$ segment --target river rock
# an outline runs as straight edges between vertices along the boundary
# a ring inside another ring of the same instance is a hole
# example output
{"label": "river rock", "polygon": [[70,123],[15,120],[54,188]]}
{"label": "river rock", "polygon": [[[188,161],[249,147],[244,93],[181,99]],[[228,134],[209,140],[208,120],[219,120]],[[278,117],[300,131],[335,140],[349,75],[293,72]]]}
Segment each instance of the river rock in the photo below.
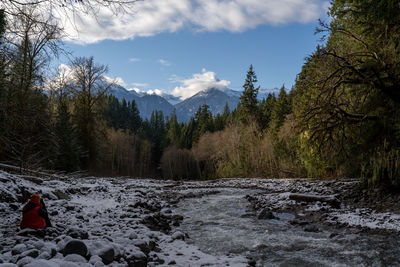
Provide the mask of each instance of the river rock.
{"label": "river rock", "polygon": [[70,228],[67,233],[67,235],[71,236],[72,238],[81,239],[88,239],[89,235],[87,231],[77,228]]}
{"label": "river rock", "polygon": [[22,258],[23,257],[29,257],[27,256],[34,258],[38,257],[39,255],[39,250],[35,249],[31,249],[26,251],[24,251],[23,254],[22,252],[20,257]]}
{"label": "river rock", "polygon": [[134,249],[129,249],[125,254],[125,258],[127,262],[129,267],[146,267],[147,265],[147,261],[148,261],[146,256],[142,251]]}
{"label": "river rock", "polygon": [[[46,260],[40,259],[36,260],[35,260],[28,264],[23,267],[52,267],[56,266],[53,264],[55,263]],[[2,267],[4,267],[3,265]]]}
{"label": "river rock", "polygon": [[70,197],[65,193],[59,190],[55,190],[57,191],[53,191],[53,193],[59,200],[63,199],[61,200],[70,200]]}
{"label": "river rock", "polygon": [[186,239],[185,238],[185,235],[181,232],[179,231],[174,232],[171,236],[171,238],[174,240],[179,240],[177,239],[182,240]]}
{"label": "river rock", "polygon": [[112,247],[106,247],[100,251],[98,255],[99,255],[102,260],[103,263],[107,265],[114,261],[114,254],[115,256],[114,248]]}
{"label": "river rock", "polygon": [[65,256],[64,260],[71,262],[82,263],[87,263],[87,261],[83,256],[76,254],[70,254],[66,256]]}
{"label": "river rock", "polygon": [[271,211],[270,211],[266,209],[262,209],[257,216],[258,219],[276,219],[276,218]]}
{"label": "river rock", "polygon": [[70,240],[66,245],[63,250],[63,255],[65,256],[71,254],[76,254],[86,257],[87,253],[88,253],[88,249],[85,243],[79,240]]}
{"label": "river rock", "polygon": [[52,256],[46,251],[43,252],[36,258],[41,259],[50,259]]}
{"label": "river rock", "polygon": [[320,231],[318,227],[315,225],[308,225],[310,226],[306,226],[304,229],[305,232],[318,232]]}
{"label": "river rock", "polygon": [[18,266],[24,266],[30,263],[34,260],[34,258],[27,256],[28,257],[24,257],[18,260],[17,263]]}
{"label": "river rock", "polygon": [[11,254],[14,255],[20,254],[28,249],[26,245],[24,244],[19,244],[15,246],[14,246],[11,251]]}

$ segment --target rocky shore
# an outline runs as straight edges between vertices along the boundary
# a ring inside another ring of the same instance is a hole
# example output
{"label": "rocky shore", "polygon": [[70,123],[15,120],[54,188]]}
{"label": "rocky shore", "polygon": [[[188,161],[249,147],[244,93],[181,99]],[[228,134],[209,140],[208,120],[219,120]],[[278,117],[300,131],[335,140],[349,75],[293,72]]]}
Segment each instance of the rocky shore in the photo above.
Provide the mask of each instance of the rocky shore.
{"label": "rocky shore", "polygon": [[[114,178],[96,178],[92,177],[51,179],[12,174],[0,170],[0,232],[0,266],[136,266],[242,266],[253,265],[246,257],[238,255],[214,255],[205,253],[195,246],[187,243],[188,234],[176,230],[184,218],[186,214],[176,214],[173,210],[182,199],[197,198],[212,194],[217,194],[221,188],[240,188],[255,189],[255,194],[245,196],[249,202],[248,212],[240,216],[252,216],[262,220],[279,220],[279,214],[286,213],[294,214],[289,223],[293,226],[309,232],[330,231],[332,239],[339,235],[372,231],[400,235],[399,196],[394,194],[382,194],[378,191],[367,191],[360,189],[357,180],[332,181],[314,181],[299,179],[229,179],[201,182],[181,182],[144,179]],[[18,229],[22,207],[32,193],[39,193],[45,200],[53,226],[39,231]]]}

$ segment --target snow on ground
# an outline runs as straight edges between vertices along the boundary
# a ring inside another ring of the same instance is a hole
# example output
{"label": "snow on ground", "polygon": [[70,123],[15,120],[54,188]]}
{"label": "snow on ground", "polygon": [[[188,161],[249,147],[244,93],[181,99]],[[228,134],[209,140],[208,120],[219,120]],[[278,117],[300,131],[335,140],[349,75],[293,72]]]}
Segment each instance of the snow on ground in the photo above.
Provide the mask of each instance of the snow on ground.
{"label": "snow on ground", "polygon": [[[298,217],[320,212],[326,213],[324,220],[329,223],[372,228],[379,228],[400,231],[400,215],[389,212],[380,213],[369,210],[354,209],[342,204],[339,209],[331,207],[325,203],[297,203],[289,198],[290,194],[296,193],[320,195],[334,195],[338,196],[350,188],[356,181],[335,182],[331,181],[312,181],[301,179],[228,179],[200,182],[184,182],[121,178],[68,178],[52,180],[12,174],[0,170],[0,266],[66,266],[103,266],[105,262],[112,266],[247,266],[247,259],[241,256],[223,255],[218,256],[204,253],[195,246],[185,243],[185,234],[177,233],[174,229],[183,218],[180,214],[174,214],[174,204],[183,198],[197,197],[218,192],[218,188],[226,187],[258,189],[259,194],[247,197],[256,210],[265,209],[282,212],[288,211],[295,212]],[[22,207],[33,193],[39,193],[45,200],[53,226],[43,231],[18,230]],[[79,248],[72,253],[68,252],[71,244]],[[79,250],[82,241],[88,252]]]}
{"label": "snow on ground", "polygon": [[[174,234],[173,229],[162,232],[154,231],[148,228],[167,227],[173,222],[167,219],[175,215],[171,213],[170,204],[160,197],[164,186],[174,186],[176,182],[164,181],[111,178],[88,178],[65,180],[44,180],[35,178],[35,182],[29,181],[18,175],[0,172],[0,191],[2,195],[2,202],[0,206],[0,222],[2,234],[0,240],[0,266],[102,266],[106,252],[113,249],[110,266],[164,266],[168,265],[183,266],[246,266],[247,261],[244,257],[234,256],[215,256],[203,253],[197,247],[187,244],[179,234]],[[21,218],[21,209],[32,193],[38,193],[44,197],[53,226],[45,231],[18,230],[19,222]],[[65,249],[68,243],[73,240],[81,240],[87,247],[89,251],[84,257],[76,254],[65,255]],[[161,210],[171,214],[160,215]]]}
{"label": "snow on ground", "polygon": [[383,213],[376,212],[370,209],[357,209],[353,211],[341,211],[333,212],[329,215],[328,220],[332,222],[336,221],[351,226],[357,226],[365,228],[374,229],[388,229],[398,231],[400,232],[400,215],[387,212]]}

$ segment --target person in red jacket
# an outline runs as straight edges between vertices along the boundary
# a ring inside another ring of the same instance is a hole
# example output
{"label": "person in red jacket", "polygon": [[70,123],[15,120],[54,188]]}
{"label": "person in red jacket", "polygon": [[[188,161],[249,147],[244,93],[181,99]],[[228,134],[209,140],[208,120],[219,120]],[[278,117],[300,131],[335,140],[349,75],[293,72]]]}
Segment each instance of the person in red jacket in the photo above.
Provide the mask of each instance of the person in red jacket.
{"label": "person in red jacket", "polygon": [[33,194],[29,201],[24,207],[22,211],[23,215],[20,225],[21,229],[29,228],[34,229],[41,229],[52,226],[49,219],[47,211],[43,201],[38,194]]}

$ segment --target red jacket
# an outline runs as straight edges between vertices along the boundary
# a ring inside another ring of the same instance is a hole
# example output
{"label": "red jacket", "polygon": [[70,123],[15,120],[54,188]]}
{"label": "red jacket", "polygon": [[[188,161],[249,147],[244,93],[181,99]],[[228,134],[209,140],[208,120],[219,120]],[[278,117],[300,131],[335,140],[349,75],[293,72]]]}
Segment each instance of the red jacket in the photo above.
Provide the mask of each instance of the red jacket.
{"label": "red jacket", "polygon": [[27,202],[29,203],[25,205],[23,209],[23,217],[19,227],[22,229],[26,228],[37,229],[41,229],[46,228],[46,224],[45,219],[41,216],[39,215],[39,211],[42,207],[42,205],[38,205],[31,202]]}

